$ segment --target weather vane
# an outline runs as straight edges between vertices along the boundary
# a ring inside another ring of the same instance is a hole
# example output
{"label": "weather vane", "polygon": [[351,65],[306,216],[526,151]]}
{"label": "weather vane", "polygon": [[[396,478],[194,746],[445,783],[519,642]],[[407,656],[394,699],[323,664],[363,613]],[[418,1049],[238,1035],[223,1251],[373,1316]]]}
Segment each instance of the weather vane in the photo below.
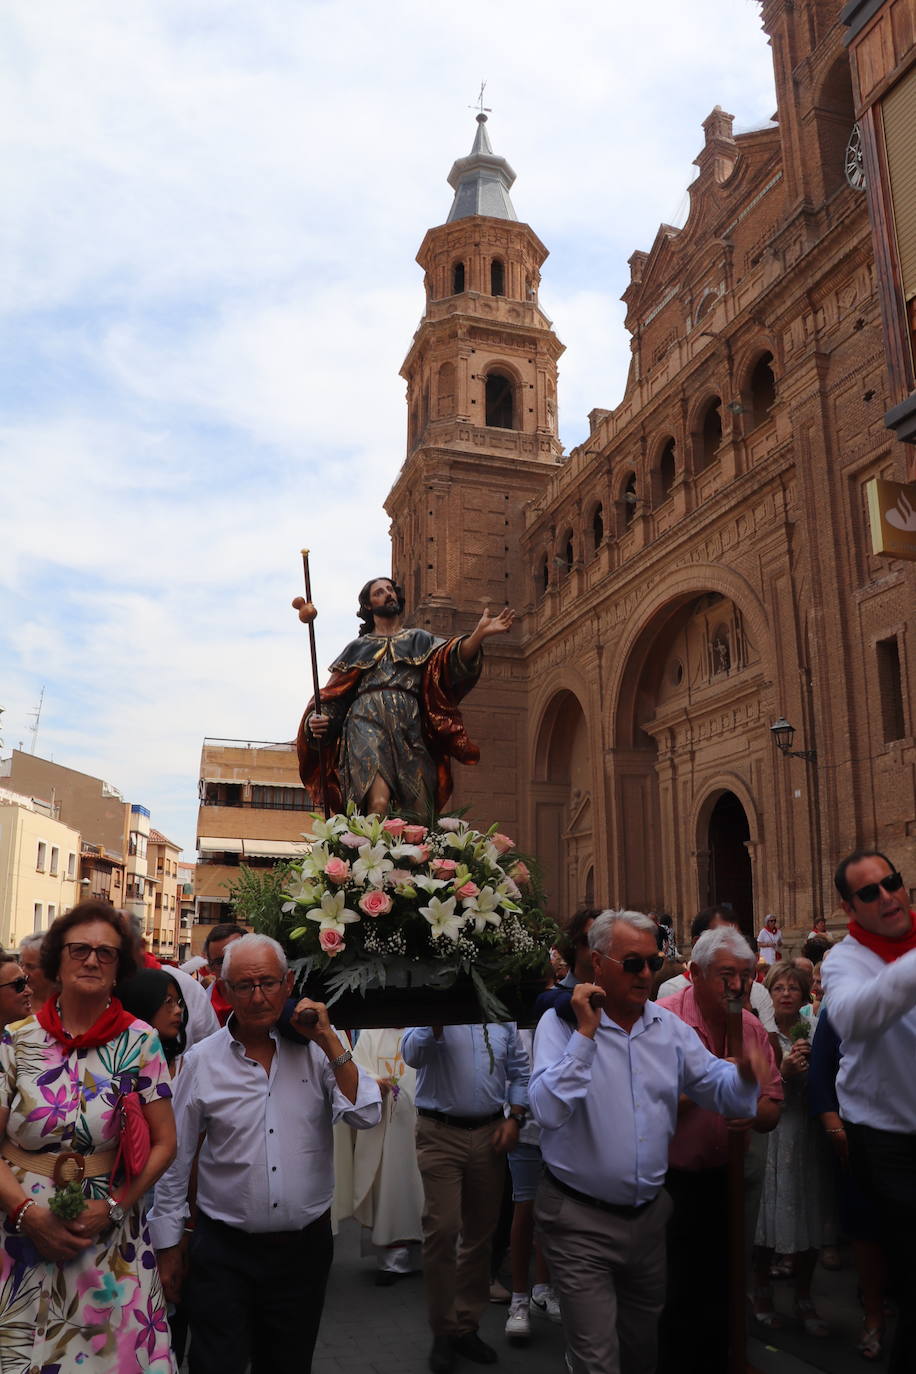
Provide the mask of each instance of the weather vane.
{"label": "weather vane", "polygon": [[484,115],[492,111],[491,107],[484,106],[484,94],[487,83],[487,80],[482,80],[478,97],[474,105],[467,107],[478,109],[480,115]]}

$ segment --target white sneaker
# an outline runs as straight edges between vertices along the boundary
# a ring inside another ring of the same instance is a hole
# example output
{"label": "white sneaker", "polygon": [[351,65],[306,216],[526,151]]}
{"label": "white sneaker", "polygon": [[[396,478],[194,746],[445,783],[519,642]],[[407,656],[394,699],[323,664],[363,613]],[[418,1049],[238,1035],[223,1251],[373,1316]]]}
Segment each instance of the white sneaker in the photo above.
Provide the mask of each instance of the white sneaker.
{"label": "white sneaker", "polygon": [[530,1309],[531,1313],[543,1316],[555,1323],[560,1324],[562,1320],[558,1301],[552,1288],[548,1287],[540,1292],[536,1297],[533,1293],[530,1300]]}
{"label": "white sneaker", "polygon": [[516,1299],[511,1302],[505,1328],[506,1337],[512,1342],[520,1344],[527,1342],[530,1337],[530,1325],[528,1304],[525,1299]]}

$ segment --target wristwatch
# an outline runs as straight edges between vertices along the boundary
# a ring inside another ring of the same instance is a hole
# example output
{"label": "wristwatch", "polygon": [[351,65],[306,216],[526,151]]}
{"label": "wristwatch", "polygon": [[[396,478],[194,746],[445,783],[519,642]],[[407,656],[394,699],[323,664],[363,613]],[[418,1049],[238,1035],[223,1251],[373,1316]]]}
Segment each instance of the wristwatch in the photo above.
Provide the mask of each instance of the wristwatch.
{"label": "wristwatch", "polygon": [[528,1116],[528,1110],[522,1107],[519,1111],[509,1111],[509,1119],[514,1120],[520,1128],[525,1124]]}
{"label": "wristwatch", "polygon": [[119,1204],[115,1198],[110,1197],[106,1200],[109,1212],[110,1220],[114,1226],[121,1226],[126,1219],[127,1213],[124,1207]]}
{"label": "wristwatch", "polygon": [[340,1055],[333,1059],[329,1060],[330,1068],[337,1069],[342,1067],[351,1061],[353,1057],[351,1050],[346,1050]]}

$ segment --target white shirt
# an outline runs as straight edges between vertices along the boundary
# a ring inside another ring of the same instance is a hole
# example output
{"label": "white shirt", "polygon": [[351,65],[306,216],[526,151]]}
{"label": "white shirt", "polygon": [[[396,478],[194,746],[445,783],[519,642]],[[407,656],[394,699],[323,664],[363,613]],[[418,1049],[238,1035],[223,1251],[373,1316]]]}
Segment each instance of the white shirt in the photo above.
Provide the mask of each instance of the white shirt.
{"label": "white shirt", "polygon": [[667,1170],[669,1144],[676,1128],[679,1096],[682,1092],[707,1109],[729,1117],[752,1117],[757,1112],[757,1082],[744,1083],[736,1066],[711,1054],[691,1027],[665,1008],[649,1002],[629,1034],[603,1013],[594,1039],[581,1035],[550,1010],[540,1020],[535,1035],[534,1064],[529,1090],[532,1112],[542,1128],[540,1145],[545,1164],[559,1180],[583,1192],[617,1205],[639,1205],[652,1200],[662,1188]]}
{"label": "white shirt", "polygon": [[841,1060],[836,1084],[841,1116],[850,1122],[896,1133],[916,1134],[916,949],[889,963],[848,935],[832,949],[822,966],[824,1001],[830,1020],[841,1040]]}
{"label": "white shirt", "polygon": [[204,1214],[249,1232],[300,1230],[329,1208],[334,1187],[332,1124],[340,1119],[359,1130],[379,1123],[382,1103],[376,1079],[361,1069],[355,1105],[341,1093],[326,1055],[315,1045],[284,1040],[271,1030],[274,1052],[269,1073],[248,1056],[227,1025],[185,1054],[182,1071],[173,1082],[178,1144],[176,1159],[156,1185],[154,1205],[149,1217],[152,1242],[156,1250],[178,1244],[184,1229],[189,1178],[200,1134],[206,1132],[199,1159],[197,1201]]}
{"label": "white shirt", "polygon": [[188,1021],[186,1031],[186,1050],[219,1030],[219,1022],[214,1012],[206,989],[192,976],[178,968],[163,965],[164,969],[178,984],[188,1012]]}
{"label": "white shirt", "polygon": [[773,930],[765,926],[758,932],[757,940],[759,955],[769,966],[776,962],[776,955],[782,944],[782,934],[779,929]]}
{"label": "white shirt", "polygon": [[[755,981],[751,983],[749,1000],[752,1011],[756,1014],[766,1032],[777,1032],[775,1013],[771,995],[764,985]],[[689,985],[691,980],[684,975],[677,975],[661,985],[658,990],[656,1000],[660,1001],[681,991]]]}

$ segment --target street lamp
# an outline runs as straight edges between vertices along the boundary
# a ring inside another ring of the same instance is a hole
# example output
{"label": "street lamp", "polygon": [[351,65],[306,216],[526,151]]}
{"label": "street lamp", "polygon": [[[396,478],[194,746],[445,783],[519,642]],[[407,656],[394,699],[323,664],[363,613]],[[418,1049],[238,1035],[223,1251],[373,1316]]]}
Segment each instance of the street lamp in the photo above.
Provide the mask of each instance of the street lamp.
{"label": "street lamp", "polygon": [[785,757],[799,758],[809,762],[816,762],[817,758],[816,750],[793,751],[791,747],[796,732],[794,727],[782,716],[770,728],[776,746]]}

